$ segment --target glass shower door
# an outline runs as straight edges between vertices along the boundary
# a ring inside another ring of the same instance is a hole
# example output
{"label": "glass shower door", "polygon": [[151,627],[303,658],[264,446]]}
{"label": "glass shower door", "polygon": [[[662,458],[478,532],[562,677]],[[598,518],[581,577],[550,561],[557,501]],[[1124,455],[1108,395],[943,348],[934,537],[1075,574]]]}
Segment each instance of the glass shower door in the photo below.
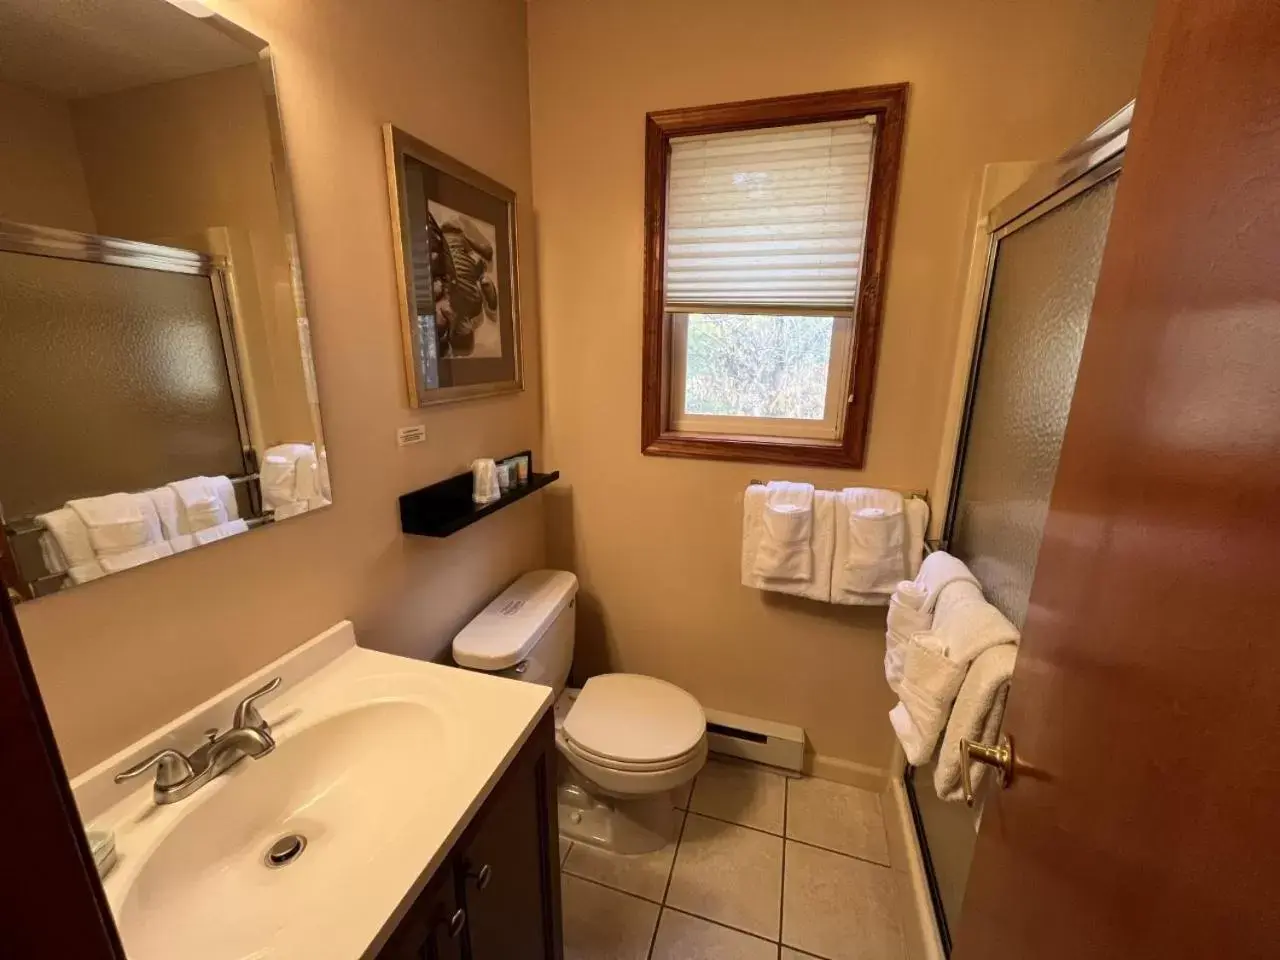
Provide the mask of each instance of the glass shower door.
{"label": "glass shower door", "polygon": [[[982,584],[987,597],[1019,628],[1023,626],[1119,176],[1119,163],[1081,188],[1081,182],[1055,192],[995,233],[992,271],[970,385],[945,534],[949,550],[968,564]],[[941,802],[933,786],[935,762],[908,771],[906,779],[928,864],[935,907],[948,951],[946,928],[958,924],[976,839],[977,815],[962,804]]]}

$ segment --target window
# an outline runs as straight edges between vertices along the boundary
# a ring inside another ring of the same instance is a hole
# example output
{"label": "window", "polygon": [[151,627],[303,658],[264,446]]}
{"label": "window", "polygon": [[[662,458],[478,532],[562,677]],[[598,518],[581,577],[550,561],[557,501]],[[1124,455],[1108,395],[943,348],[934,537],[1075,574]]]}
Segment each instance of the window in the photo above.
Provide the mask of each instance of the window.
{"label": "window", "polygon": [[880,300],[901,148],[906,86],[898,85],[649,114],[647,127],[645,365],[642,436],[646,454],[856,467],[863,465],[880,321]]}

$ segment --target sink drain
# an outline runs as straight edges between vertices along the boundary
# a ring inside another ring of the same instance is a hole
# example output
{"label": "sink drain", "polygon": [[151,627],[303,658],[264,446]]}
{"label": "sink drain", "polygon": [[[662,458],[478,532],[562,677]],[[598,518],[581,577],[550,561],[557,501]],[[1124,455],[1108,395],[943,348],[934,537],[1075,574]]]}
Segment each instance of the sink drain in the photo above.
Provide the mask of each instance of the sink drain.
{"label": "sink drain", "polygon": [[307,841],[305,837],[299,834],[293,834],[281,838],[273,843],[268,849],[264,858],[265,864],[271,868],[279,868],[290,864],[298,858],[306,847]]}

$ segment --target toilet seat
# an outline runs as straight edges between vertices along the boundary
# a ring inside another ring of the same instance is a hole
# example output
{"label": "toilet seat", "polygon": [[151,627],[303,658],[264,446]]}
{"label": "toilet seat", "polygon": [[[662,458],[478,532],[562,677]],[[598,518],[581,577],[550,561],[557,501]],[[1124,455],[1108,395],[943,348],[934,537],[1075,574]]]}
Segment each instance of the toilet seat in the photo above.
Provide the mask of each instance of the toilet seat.
{"label": "toilet seat", "polygon": [[607,674],[591,678],[573,701],[558,730],[557,743],[567,760],[586,777],[609,792],[623,796],[643,795],[673,789],[693,778],[705,763],[707,751],[705,714],[696,699],[682,689],[656,678],[632,674]]}

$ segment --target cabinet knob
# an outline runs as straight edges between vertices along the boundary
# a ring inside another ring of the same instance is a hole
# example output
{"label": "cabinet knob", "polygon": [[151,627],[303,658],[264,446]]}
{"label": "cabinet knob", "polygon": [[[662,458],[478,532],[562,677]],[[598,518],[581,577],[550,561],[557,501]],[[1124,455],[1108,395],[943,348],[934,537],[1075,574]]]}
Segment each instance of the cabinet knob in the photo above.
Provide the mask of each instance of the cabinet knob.
{"label": "cabinet knob", "polygon": [[480,867],[478,871],[468,871],[467,876],[474,881],[477,889],[481,891],[485,890],[489,885],[492,879],[492,868],[489,864],[485,864]]}
{"label": "cabinet knob", "polygon": [[463,931],[466,925],[467,917],[464,909],[460,908],[453,913],[448,922],[447,927],[448,935],[450,939],[457,939]]}

